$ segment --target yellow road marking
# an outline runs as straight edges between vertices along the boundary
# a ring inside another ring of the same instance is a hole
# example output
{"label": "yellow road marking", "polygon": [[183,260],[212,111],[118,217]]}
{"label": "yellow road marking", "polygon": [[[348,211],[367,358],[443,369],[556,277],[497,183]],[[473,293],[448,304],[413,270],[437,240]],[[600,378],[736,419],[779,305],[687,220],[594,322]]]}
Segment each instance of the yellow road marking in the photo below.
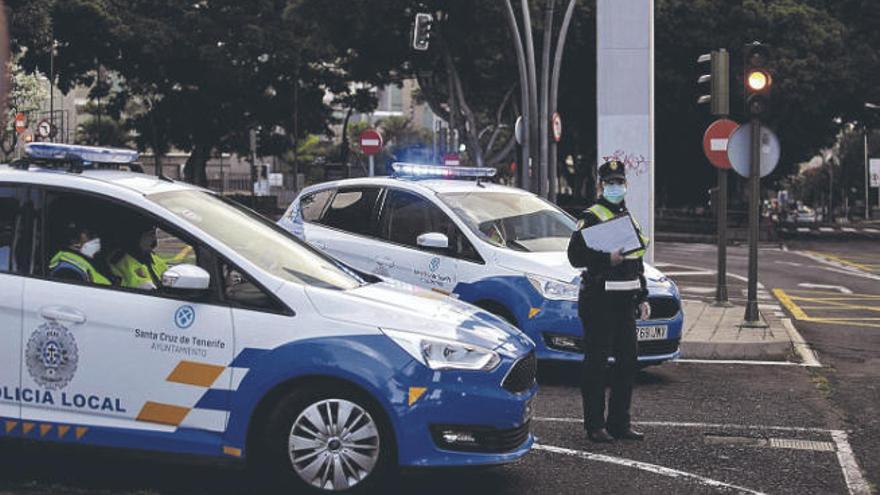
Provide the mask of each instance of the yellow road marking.
{"label": "yellow road marking", "polygon": [[807,253],[826,258],[833,261],[867,272],[871,272],[872,270],[868,268],[866,264],[859,263],[827,253],[816,252],[808,251]]}
{"label": "yellow road marking", "polygon": [[782,289],[773,289],[773,293],[779,301],[792,315],[796,320],[806,320],[809,318],[798,305],[794,303],[790,296]]}

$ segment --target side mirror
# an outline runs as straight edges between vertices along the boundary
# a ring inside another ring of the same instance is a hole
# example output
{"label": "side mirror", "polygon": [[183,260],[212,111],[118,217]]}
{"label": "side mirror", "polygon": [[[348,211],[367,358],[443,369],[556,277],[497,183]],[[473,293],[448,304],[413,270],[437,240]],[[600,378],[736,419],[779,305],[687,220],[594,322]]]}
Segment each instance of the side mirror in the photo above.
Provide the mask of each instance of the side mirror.
{"label": "side mirror", "polygon": [[207,290],[210,285],[210,276],[208,272],[198,266],[187,264],[181,264],[168,269],[162,276],[162,283],[164,287],[176,290]]}
{"label": "side mirror", "polygon": [[449,246],[449,242],[448,238],[445,234],[434,232],[430,232],[417,236],[417,242],[418,246],[423,247],[437,249],[447,249]]}

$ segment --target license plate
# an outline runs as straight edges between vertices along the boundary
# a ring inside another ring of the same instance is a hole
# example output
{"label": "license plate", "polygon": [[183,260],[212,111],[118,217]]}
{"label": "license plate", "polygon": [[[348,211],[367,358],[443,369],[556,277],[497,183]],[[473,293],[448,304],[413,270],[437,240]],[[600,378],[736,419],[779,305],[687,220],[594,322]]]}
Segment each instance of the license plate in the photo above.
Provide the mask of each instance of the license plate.
{"label": "license plate", "polygon": [[664,326],[642,326],[638,327],[638,341],[644,341],[663,340],[667,338],[668,334],[668,326],[662,325]]}

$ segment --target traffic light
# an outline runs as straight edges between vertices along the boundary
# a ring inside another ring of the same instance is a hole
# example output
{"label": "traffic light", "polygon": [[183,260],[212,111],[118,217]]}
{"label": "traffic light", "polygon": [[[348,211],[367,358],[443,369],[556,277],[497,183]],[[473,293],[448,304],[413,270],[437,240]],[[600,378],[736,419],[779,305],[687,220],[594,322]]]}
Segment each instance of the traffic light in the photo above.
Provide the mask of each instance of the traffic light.
{"label": "traffic light", "polygon": [[430,36],[433,20],[433,16],[428,13],[417,13],[415,17],[413,33],[412,49],[420,51],[427,51],[429,48]]}
{"label": "traffic light", "polygon": [[710,73],[701,75],[698,79],[698,84],[709,83],[709,88],[710,94],[706,95],[701,95],[698,99],[698,104],[710,103],[710,110],[712,115],[721,116],[727,116],[729,113],[729,57],[728,52],[724,49],[720,49],[701,55],[697,60],[699,64],[710,62]]}
{"label": "traffic light", "polygon": [[743,76],[746,113],[753,118],[766,118],[770,105],[770,97],[773,81],[770,69],[770,51],[768,46],[756,41],[744,47],[744,67]]}

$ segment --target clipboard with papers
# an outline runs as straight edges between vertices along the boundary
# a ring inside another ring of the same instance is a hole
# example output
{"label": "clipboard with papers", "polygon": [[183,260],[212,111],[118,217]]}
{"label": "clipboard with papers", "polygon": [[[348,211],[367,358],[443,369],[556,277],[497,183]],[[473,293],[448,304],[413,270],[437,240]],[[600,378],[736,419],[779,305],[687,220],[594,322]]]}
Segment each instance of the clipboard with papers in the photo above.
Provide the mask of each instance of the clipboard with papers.
{"label": "clipboard with papers", "polygon": [[623,214],[609,220],[583,229],[581,234],[587,246],[593,250],[610,253],[622,250],[625,255],[644,249],[645,246],[634,222],[629,214]]}

